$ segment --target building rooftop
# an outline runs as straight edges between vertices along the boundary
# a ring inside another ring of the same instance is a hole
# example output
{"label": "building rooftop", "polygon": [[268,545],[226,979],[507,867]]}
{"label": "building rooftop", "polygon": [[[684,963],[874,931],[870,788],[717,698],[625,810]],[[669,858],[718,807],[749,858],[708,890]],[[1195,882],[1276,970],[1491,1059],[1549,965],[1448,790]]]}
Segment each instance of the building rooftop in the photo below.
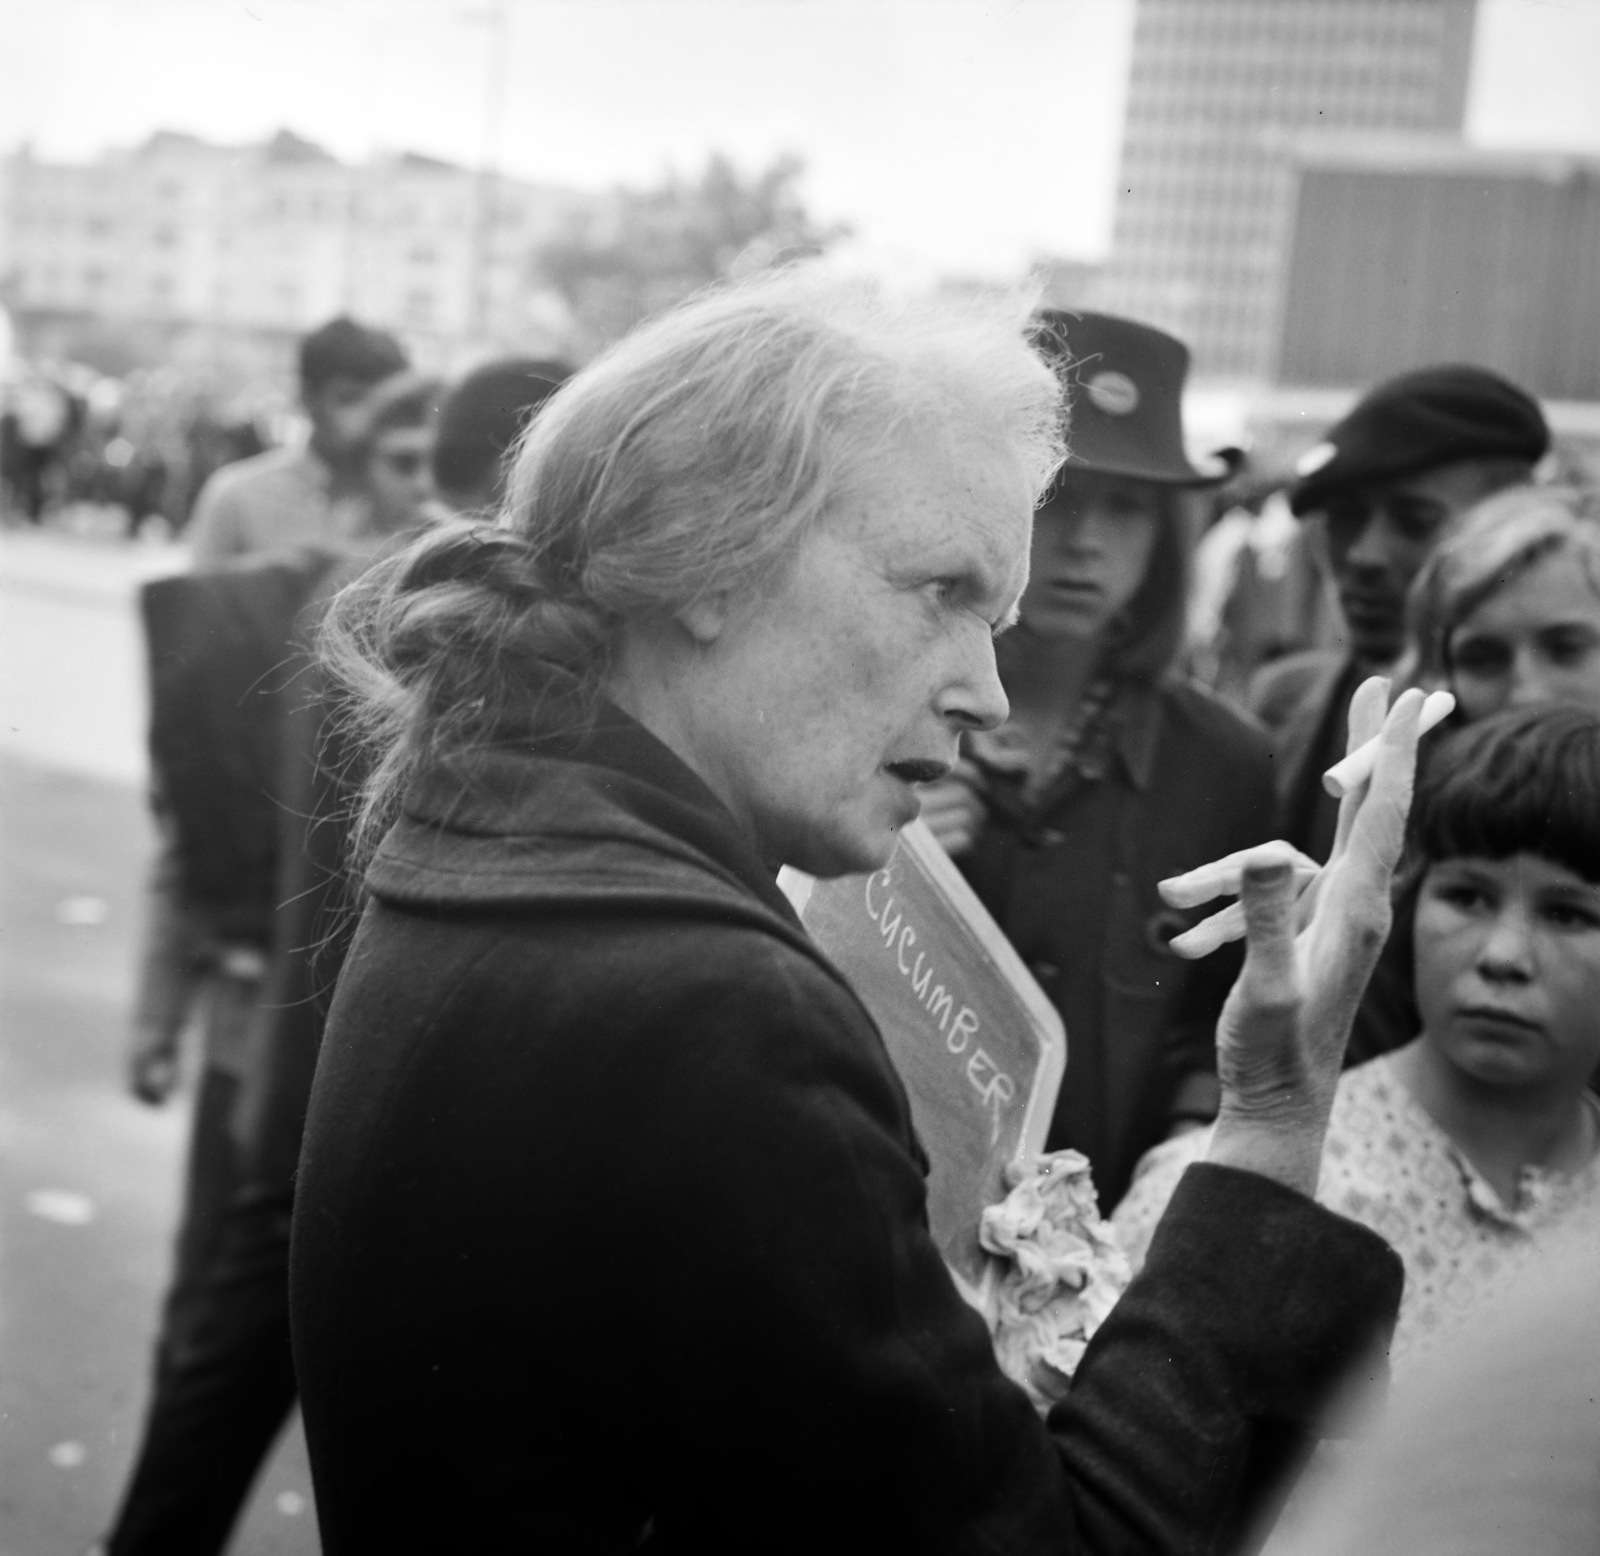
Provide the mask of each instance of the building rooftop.
{"label": "building rooftop", "polygon": [[1558,184],[1582,176],[1600,176],[1600,156],[1562,150],[1514,150],[1477,147],[1447,136],[1396,132],[1370,133],[1329,131],[1295,138],[1296,158],[1302,167],[1501,177],[1530,177]]}

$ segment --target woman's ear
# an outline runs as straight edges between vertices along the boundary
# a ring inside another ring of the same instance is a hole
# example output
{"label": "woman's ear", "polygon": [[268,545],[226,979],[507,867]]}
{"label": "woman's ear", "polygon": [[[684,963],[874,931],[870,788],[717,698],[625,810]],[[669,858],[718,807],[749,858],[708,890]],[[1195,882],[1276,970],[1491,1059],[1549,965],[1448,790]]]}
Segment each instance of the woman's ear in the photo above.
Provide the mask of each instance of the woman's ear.
{"label": "woman's ear", "polygon": [[730,597],[727,591],[715,591],[696,598],[675,612],[675,619],[700,646],[708,646],[716,641],[726,629],[730,614]]}

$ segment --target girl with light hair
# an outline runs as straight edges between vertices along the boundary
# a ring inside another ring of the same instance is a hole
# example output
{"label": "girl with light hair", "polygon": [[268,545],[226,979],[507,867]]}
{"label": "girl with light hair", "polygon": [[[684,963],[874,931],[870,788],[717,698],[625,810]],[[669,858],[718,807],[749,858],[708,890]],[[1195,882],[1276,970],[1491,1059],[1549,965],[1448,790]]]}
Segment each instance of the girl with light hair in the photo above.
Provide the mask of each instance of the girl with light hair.
{"label": "girl with light hair", "polygon": [[[1409,787],[1419,696],[1402,697],[1384,727],[1384,758],[1301,939],[1293,939],[1294,870],[1281,848],[1241,855],[1188,882],[1191,901],[1241,891],[1251,950],[1220,1031],[1224,1108],[1212,1157],[1179,1195],[1141,1283],[1103,1326],[1048,1425],[998,1368],[985,1321],[960,1296],[928,1232],[923,1156],[904,1091],[864,1006],[806,933],[773,878],[783,862],[820,876],[879,869],[966,731],[995,728],[1007,715],[992,640],[1012,620],[1027,577],[1031,509],[1061,454],[1060,388],[1025,340],[1020,300],[899,302],[805,268],[700,298],[638,331],[558,390],[523,443],[500,521],[431,534],[339,601],[329,643],[376,758],[364,819],[367,905],[329,1014],[297,1184],[291,1290],[295,1351],[325,1550],[972,1552],[1217,1548],[1238,1525],[1268,1438],[1309,1416],[1395,1310],[1399,1271],[1380,1241],[1310,1202],[1327,1098],[1354,998],[1381,937]],[[1384,719],[1376,683],[1351,720],[1363,739]]]}
{"label": "girl with light hair", "polygon": [[1469,722],[1504,707],[1559,701],[1600,707],[1600,531],[1590,499],[1576,490],[1528,485],[1509,489],[1479,505],[1429,560],[1414,584],[1410,602],[1410,650],[1400,683],[1449,688],[1456,694],[1458,722]]}

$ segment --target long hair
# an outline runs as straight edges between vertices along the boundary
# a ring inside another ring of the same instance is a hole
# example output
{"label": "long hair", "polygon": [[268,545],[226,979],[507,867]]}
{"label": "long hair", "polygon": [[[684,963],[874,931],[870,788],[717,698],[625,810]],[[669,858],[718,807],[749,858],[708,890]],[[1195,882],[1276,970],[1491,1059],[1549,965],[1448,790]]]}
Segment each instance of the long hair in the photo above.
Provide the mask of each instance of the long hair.
{"label": "long hair", "polygon": [[1569,555],[1600,595],[1600,529],[1585,495],[1567,488],[1523,485],[1504,490],[1475,506],[1429,557],[1413,584],[1408,600],[1408,646],[1406,658],[1396,674],[1396,686],[1447,687],[1451,682],[1450,639],[1475,610],[1538,563],[1553,555]]}
{"label": "long hair", "polygon": [[1182,508],[1186,493],[1176,488],[1163,491],[1163,508],[1142,582],[1121,615],[1118,631],[1107,649],[1103,669],[1120,680],[1149,683],[1158,679],[1171,667],[1183,642],[1190,585],[1190,553]]}
{"label": "long hair", "polygon": [[874,472],[941,439],[1009,455],[1032,492],[1041,491],[1061,459],[1064,420],[1059,382],[1023,338],[1029,297],[909,299],[808,264],[706,294],[640,328],[558,389],[522,438],[497,522],[446,526],[370,572],[334,602],[323,636],[323,653],[371,762],[353,854],[359,865],[393,819],[417,765],[521,731],[584,727],[602,696],[619,636],[629,624],[666,618],[716,590],[753,598],[775,581],[807,532],[845,504]]}

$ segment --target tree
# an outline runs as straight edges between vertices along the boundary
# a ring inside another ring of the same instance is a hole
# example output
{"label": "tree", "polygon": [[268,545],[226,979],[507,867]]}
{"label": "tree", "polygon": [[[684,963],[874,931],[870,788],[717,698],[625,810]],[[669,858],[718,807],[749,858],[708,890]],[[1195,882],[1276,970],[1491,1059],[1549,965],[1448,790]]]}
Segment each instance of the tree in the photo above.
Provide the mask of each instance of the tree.
{"label": "tree", "polygon": [[798,158],[784,155],[755,177],[746,180],[725,156],[712,156],[697,182],[671,177],[654,189],[620,190],[573,218],[564,232],[535,251],[535,282],[554,289],[564,301],[574,321],[573,350],[581,357],[619,337],[640,321],[719,279],[748,273],[779,260],[818,252],[849,230],[842,226],[818,226],[806,211],[796,188],[804,166]]}

